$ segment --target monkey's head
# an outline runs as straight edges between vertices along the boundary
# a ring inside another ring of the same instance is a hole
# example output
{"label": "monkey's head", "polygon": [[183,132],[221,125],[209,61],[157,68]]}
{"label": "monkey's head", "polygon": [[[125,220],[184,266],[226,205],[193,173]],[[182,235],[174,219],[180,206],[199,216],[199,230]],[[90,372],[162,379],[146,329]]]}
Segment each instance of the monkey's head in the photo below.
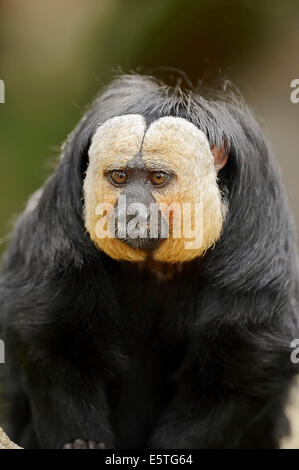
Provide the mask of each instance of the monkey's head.
{"label": "monkey's head", "polygon": [[227,162],[227,154],[223,148],[210,147],[207,138],[202,131],[186,119],[179,117],[165,116],[149,122],[141,114],[129,114],[111,118],[97,128],[93,136],[89,150],[89,162],[84,183],[85,215],[85,226],[95,244],[109,256],[117,260],[144,261],[149,255],[156,261],[173,263],[187,261],[203,255],[220,237],[225,215],[225,208],[217,182],[217,173]]}

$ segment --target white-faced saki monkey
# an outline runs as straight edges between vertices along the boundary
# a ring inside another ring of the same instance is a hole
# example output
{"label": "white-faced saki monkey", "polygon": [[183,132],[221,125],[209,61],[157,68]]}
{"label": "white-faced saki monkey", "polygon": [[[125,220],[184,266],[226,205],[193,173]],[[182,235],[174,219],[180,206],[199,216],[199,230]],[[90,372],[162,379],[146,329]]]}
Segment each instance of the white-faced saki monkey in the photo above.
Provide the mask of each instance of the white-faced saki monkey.
{"label": "white-faced saki monkey", "polygon": [[241,99],[229,93],[169,86],[154,78],[138,75],[126,75],[114,80],[94,103],[64,144],[58,166],[41,190],[33,195],[17,222],[3,260],[0,281],[0,300],[1,338],[5,344],[6,362],[1,368],[9,414],[7,432],[14,441],[26,448],[276,448],[293,431],[288,414],[291,392],[298,368],[291,356],[293,339],[298,338],[298,269],[294,225],[276,166],[259,127]]}

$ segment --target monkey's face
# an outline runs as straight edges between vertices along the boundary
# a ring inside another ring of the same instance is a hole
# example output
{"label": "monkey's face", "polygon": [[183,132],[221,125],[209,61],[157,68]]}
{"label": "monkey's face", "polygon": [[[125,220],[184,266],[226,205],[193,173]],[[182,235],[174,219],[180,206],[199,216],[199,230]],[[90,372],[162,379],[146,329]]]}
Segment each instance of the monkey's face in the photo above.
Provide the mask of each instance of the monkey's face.
{"label": "monkey's face", "polygon": [[86,228],[95,244],[108,255],[117,260],[143,261],[150,255],[154,260],[171,263],[187,261],[200,256],[217,241],[220,236],[225,215],[225,209],[217,183],[217,170],[224,166],[227,157],[221,149],[211,151],[206,137],[198,128],[185,119],[176,117],[163,117],[153,122],[147,127],[145,119],[140,115],[125,115],[110,119],[98,128],[93,137],[89,152],[89,163],[84,183],[85,208],[84,213]]}

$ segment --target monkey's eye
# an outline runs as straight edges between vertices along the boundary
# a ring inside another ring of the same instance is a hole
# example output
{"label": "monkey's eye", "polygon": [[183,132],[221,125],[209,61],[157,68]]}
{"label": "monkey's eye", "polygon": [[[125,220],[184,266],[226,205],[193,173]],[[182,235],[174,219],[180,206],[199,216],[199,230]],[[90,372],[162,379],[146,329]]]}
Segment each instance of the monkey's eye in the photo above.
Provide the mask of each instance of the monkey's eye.
{"label": "monkey's eye", "polygon": [[167,181],[168,180],[168,176],[166,173],[159,171],[157,172],[152,172],[150,178],[152,184],[156,186],[160,186],[164,185]]}
{"label": "monkey's eye", "polygon": [[126,173],[124,171],[120,170],[113,170],[109,175],[112,182],[116,185],[122,185],[126,183],[127,183],[128,178]]}

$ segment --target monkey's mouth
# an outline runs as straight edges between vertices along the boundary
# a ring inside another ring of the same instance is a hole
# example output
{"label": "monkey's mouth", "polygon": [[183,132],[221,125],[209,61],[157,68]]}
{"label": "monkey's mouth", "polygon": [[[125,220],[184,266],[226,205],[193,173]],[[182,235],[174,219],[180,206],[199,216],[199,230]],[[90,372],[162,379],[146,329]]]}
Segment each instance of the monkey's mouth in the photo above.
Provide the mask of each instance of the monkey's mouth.
{"label": "monkey's mouth", "polygon": [[115,234],[116,238],[126,244],[130,247],[137,250],[142,250],[146,251],[151,252],[158,248],[163,239],[159,232],[155,232],[153,237],[153,231],[148,227],[146,231],[140,233],[140,230],[135,232],[131,230],[127,230],[125,234],[123,230],[116,229]]}
{"label": "monkey's mouth", "polygon": [[156,224],[150,224],[149,219],[142,220],[131,217],[127,219],[126,223],[122,225],[117,223],[115,229],[115,237],[119,240],[126,244],[130,247],[137,250],[141,250],[151,252],[158,248],[161,243],[164,239],[169,237],[166,234],[166,228],[164,225],[164,233],[162,229],[162,225],[160,221]]}
{"label": "monkey's mouth", "polygon": [[155,248],[156,250],[162,241],[162,239],[144,238],[137,237],[135,238],[127,238],[123,239],[119,238],[119,240],[125,243],[130,247],[134,249],[139,250],[150,252],[154,252]]}

